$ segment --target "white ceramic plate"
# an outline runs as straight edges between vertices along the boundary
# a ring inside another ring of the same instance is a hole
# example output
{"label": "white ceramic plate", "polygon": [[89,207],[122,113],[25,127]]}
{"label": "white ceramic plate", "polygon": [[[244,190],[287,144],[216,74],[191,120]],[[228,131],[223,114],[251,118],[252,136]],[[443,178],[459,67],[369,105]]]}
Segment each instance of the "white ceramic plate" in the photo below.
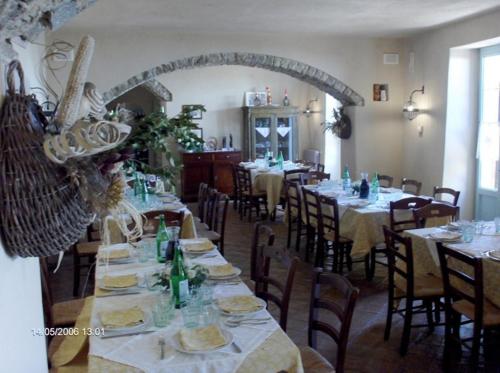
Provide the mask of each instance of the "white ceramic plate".
{"label": "white ceramic plate", "polygon": [[486,251],[486,255],[491,259],[496,261],[500,261],[500,250],[491,250],[487,252]]}
{"label": "white ceramic plate", "polygon": [[265,309],[267,304],[266,303],[263,299],[259,298],[256,297],[258,304],[259,302],[260,307],[259,309],[254,311],[248,312],[233,312],[229,313],[224,311],[219,308],[218,307],[218,305],[216,301],[214,303],[217,307],[219,310],[222,315],[227,316],[251,316],[256,314],[260,312],[264,309]]}
{"label": "white ceramic plate", "polygon": [[449,242],[456,241],[460,239],[461,239],[462,235],[460,233],[445,231],[441,231],[443,232],[436,232],[429,234],[429,237],[434,240],[438,241]]}
{"label": "white ceramic plate", "polygon": [[137,284],[129,287],[122,287],[118,288],[114,287],[107,287],[103,285],[103,278],[98,279],[97,282],[99,288],[104,290],[118,292],[125,291],[138,290],[141,285],[141,280],[142,280],[137,274]]}
{"label": "white ceramic plate", "polygon": [[216,281],[219,280],[228,280],[239,276],[242,272],[242,271],[240,268],[236,267],[233,266],[234,272],[233,274],[224,276],[209,276],[209,279],[212,280]]}
{"label": "white ceramic plate", "polygon": [[181,244],[181,248],[183,252],[189,255],[195,256],[199,256],[207,254],[212,252],[217,249],[217,246],[215,245],[211,248],[205,251],[190,251],[186,250]]}
{"label": "white ceramic plate", "polygon": [[190,350],[185,350],[180,342],[179,337],[179,332],[177,332],[171,340],[171,344],[174,349],[180,352],[188,354],[201,354],[210,353],[221,350],[228,346],[232,344],[233,340],[233,334],[227,330],[221,328],[221,331],[226,341],[224,345],[213,349],[201,350],[192,351]]}

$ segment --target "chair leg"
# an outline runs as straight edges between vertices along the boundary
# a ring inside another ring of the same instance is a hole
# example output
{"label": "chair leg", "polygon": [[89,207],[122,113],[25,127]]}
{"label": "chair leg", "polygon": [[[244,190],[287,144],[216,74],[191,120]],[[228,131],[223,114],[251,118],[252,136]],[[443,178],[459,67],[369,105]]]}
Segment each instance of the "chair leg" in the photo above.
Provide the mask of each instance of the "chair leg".
{"label": "chair leg", "polygon": [[370,279],[373,279],[374,277],[376,266],[376,252],[375,247],[372,247],[370,253]]}
{"label": "chair leg", "polygon": [[394,307],[394,291],[393,289],[389,289],[388,300],[387,313],[385,329],[384,334],[384,340],[386,340],[387,341],[390,337],[391,328],[392,324],[392,319]]}
{"label": "chair leg", "polygon": [[411,331],[411,326],[413,311],[413,300],[407,298],[406,301],[406,305],[404,323],[404,327],[403,332],[400,349],[400,355],[402,356],[406,355],[408,348]]}
{"label": "chair leg", "polygon": [[314,234],[315,232],[313,228],[309,226],[307,228],[307,241],[306,246],[305,261],[308,262],[309,260],[309,254],[313,246],[314,238]]}
{"label": "chair leg", "polygon": [[296,252],[299,252],[300,248],[300,243],[302,232],[302,222],[300,217],[297,217],[297,225],[296,230],[297,228],[296,237],[295,248]]}
{"label": "chair leg", "polygon": [[481,324],[476,321],[474,322],[473,335],[471,353],[471,367],[470,371],[472,372],[476,372],[479,360],[479,356],[481,340]]}
{"label": "chair leg", "polygon": [[338,273],[342,275],[343,271],[344,261],[345,252],[344,251],[344,247],[337,248],[340,253],[338,269]]}
{"label": "chair leg", "polygon": [[74,268],[73,272],[74,276],[73,283],[73,296],[78,296],[79,289],[80,285],[80,258],[76,252],[74,252],[74,261],[73,259],[74,264]]}
{"label": "chair leg", "polygon": [[429,324],[429,328],[432,333],[434,330],[433,314],[432,309],[432,301],[430,300],[426,300],[422,302],[424,304],[426,308],[426,312],[427,322]]}
{"label": "chair leg", "polygon": [[439,299],[434,302],[434,312],[435,322],[436,324],[440,323],[441,319],[440,314],[440,301]]}
{"label": "chair leg", "polygon": [[287,241],[287,246],[286,244],[287,249],[290,249],[291,241],[292,232],[292,228],[293,220],[291,216],[288,216],[288,220]]}
{"label": "chair leg", "polygon": [[353,265],[353,263],[351,255],[351,248],[349,247],[347,248],[346,249],[346,258],[347,268],[349,272],[352,271]]}
{"label": "chair leg", "polygon": [[367,280],[371,280],[370,274],[371,276],[370,259],[370,253],[366,254],[364,258],[365,274]]}

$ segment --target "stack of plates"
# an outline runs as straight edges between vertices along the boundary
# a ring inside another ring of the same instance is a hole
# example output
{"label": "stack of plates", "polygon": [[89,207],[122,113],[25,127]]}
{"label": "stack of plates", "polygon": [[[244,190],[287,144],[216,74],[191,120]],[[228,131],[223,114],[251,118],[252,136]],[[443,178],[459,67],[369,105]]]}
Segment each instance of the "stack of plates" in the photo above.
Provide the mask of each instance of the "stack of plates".
{"label": "stack of plates", "polygon": [[462,236],[460,233],[445,231],[440,231],[429,234],[430,238],[436,241],[445,242],[455,242],[460,240]]}

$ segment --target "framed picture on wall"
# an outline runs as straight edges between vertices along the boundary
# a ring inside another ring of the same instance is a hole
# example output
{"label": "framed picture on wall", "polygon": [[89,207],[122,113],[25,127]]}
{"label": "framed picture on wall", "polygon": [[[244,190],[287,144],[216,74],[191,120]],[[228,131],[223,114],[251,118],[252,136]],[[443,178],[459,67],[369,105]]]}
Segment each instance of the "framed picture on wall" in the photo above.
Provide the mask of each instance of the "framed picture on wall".
{"label": "framed picture on wall", "polygon": [[387,101],[389,100],[388,91],[388,84],[373,84],[373,101]]}
{"label": "framed picture on wall", "polygon": [[266,92],[245,92],[245,106],[251,107],[255,106],[259,106],[266,105],[267,99],[267,97]]}
{"label": "framed picture on wall", "polygon": [[191,115],[192,119],[202,119],[202,115],[203,113],[202,108],[201,110],[202,105],[182,105],[182,111],[185,112],[189,113]]}

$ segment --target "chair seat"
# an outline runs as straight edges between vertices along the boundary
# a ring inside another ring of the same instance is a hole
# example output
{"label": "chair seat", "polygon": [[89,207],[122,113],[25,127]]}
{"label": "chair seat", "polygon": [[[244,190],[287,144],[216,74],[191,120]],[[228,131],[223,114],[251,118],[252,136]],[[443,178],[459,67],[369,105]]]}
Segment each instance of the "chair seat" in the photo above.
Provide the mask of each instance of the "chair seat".
{"label": "chair seat", "polygon": [[202,232],[197,231],[198,235],[198,237],[202,238],[206,238],[210,240],[211,241],[219,241],[221,237],[220,234],[214,231],[211,231],[207,230],[205,231],[200,231]]}
{"label": "chair seat", "polygon": [[75,245],[76,253],[80,256],[87,256],[96,255],[98,251],[99,246],[102,244],[101,241],[95,241],[91,242],[86,242],[78,243]]}
{"label": "chair seat", "polygon": [[[323,236],[326,240],[334,242],[335,240],[334,232],[330,231],[331,232],[325,232]],[[352,244],[352,240],[349,239],[341,236],[339,238],[339,242],[343,244]]]}
{"label": "chair seat", "polygon": [[335,369],[328,360],[324,358],[321,354],[312,348],[308,346],[306,347],[300,347],[300,352],[304,370],[304,372],[309,373],[334,373]]}
{"label": "chair seat", "polygon": [[[442,279],[439,278],[430,274],[426,275],[421,275],[415,276],[414,281],[414,296],[417,298],[424,298],[444,296],[444,292],[443,288]],[[406,281],[397,275],[395,279],[395,284],[398,289],[402,294],[406,294]]]}
{"label": "chair seat", "polygon": [[[486,326],[495,326],[500,325],[500,309],[487,300],[485,299],[483,309],[483,324]],[[466,300],[460,300],[453,303],[452,308],[459,313],[465,315],[471,320],[475,320],[474,309],[474,304]]]}
{"label": "chair seat", "polygon": [[52,305],[53,319],[54,326],[65,326],[74,325],[78,316],[80,313],[83,307],[85,299],[81,298],[62,302],[55,303]]}

